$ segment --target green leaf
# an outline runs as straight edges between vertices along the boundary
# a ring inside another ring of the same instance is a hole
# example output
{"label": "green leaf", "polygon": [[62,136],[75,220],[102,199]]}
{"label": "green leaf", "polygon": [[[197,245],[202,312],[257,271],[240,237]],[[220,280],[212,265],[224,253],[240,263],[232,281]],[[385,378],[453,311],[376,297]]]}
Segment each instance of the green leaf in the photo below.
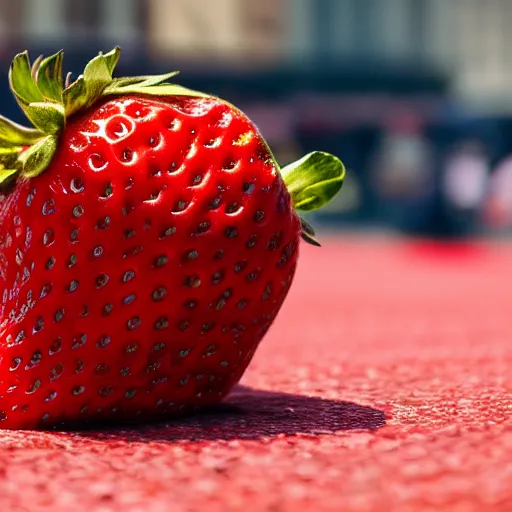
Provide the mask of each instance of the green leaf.
{"label": "green leaf", "polygon": [[31,69],[31,73],[34,78],[35,79],[37,72],[37,70],[40,64],[44,57],[45,56],[41,54],[32,62]]}
{"label": "green leaf", "polygon": [[0,148],[0,185],[4,184],[8,180],[16,174],[19,170],[20,166],[18,160],[18,156],[21,148]]}
{"label": "green leaf", "polygon": [[161,85],[180,73],[178,71],[174,71],[166,74],[150,76],[138,76],[122,78],[117,78],[113,79],[111,84],[107,86],[106,90],[110,90],[135,85],[139,87],[148,87],[152,86]]}
{"label": "green leaf", "polygon": [[21,146],[27,146],[32,144],[42,137],[43,135],[40,131],[22,126],[0,115],[0,148],[9,148]]}
{"label": "green leaf", "polygon": [[11,64],[9,71],[9,80],[11,88],[18,100],[26,104],[33,102],[40,102],[45,101],[37,86],[32,74],[27,50],[24,52],[16,55]]}
{"label": "green leaf", "polygon": [[63,93],[63,99],[65,110],[66,117],[69,117],[73,113],[80,109],[86,104],[88,99],[85,92],[85,82],[82,74],[77,79],[66,88]]}
{"label": "green leaf", "polygon": [[107,95],[139,94],[155,96],[183,96],[204,98],[211,97],[211,95],[204,93],[188,89],[179,85],[171,84],[167,84],[152,86],[142,86],[139,84],[135,84],[131,85],[127,85],[122,87],[107,87],[102,94]]}
{"label": "green leaf", "polygon": [[112,61],[112,57],[107,57],[100,53],[100,54],[87,63],[83,73],[84,80],[88,91],[98,91],[99,95],[101,92],[112,80],[112,72],[111,67]]}
{"label": "green leaf", "polygon": [[104,90],[112,81],[112,75],[114,68],[118,61],[120,56],[120,50],[117,46],[115,49],[105,55],[101,53],[91,60],[86,66],[82,75],[79,76],[76,81],[71,84],[64,90],[63,97],[65,108],[66,118],[81,109],[91,105],[102,96]]}
{"label": "green leaf", "polygon": [[12,168],[8,169],[0,167],[0,185],[5,184],[6,180],[7,181],[17,173],[18,173],[18,169],[14,169]]}
{"label": "green leaf", "polygon": [[111,77],[112,77],[113,72],[120,58],[121,52],[121,48],[117,46],[115,48],[106,54],[104,54],[104,58]]}
{"label": "green leaf", "polygon": [[18,156],[22,167],[21,170],[22,175],[27,178],[32,178],[37,176],[43,172],[49,166],[57,148],[58,137],[55,135],[49,135],[40,140]]}
{"label": "green leaf", "polygon": [[283,168],[281,173],[288,190],[292,198],[292,202],[295,209],[305,211],[310,211],[319,209],[329,202],[341,189],[345,173],[345,168],[338,158],[330,154],[322,152],[314,152],[305,156],[299,160]]}
{"label": "green leaf", "polygon": [[63,75],[62,70],[63,52],[62,50],[57,53],[41,61],[41,62],[37,69],[36,79],[39,90],[45,99],[47,99],[61,103],[62,101],[62,91]]}
{"label": "green leaf", "polygon": [[22,109],[27,117],[33,124],[36,128],[45,134],[50,135],[54,135],[61,131],[64,126],[65,120],[65,115],[64,108],[61,104],[44,102],[39,102],[26,105],[22,105]]}

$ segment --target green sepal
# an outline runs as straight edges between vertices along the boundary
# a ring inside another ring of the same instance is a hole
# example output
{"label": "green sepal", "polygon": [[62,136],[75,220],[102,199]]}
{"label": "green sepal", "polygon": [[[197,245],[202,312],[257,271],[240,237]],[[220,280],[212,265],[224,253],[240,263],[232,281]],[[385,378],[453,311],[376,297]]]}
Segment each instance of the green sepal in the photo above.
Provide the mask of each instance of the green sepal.
{"label": "green sepal", "polygon": [[6,183],[9,179],[14,177],[17,174],[18,170],[14,168],[3,168],[0,164],[0,186]]}
{"label": "green sepal", "polygon": [[31,72],[32,76],[36,81],[38,67],[39,67],[44,58],[44,55],[40,54],[34,61],[31,66]]}
{"label": "green sepal", "polygon": [[102,96],[104,90],[112,81],[112,75],[114,68],[118,61],[120,56],[120,48],[118,47],[106,54],[101,53],[90,61],[86,66],[82,75],[79,76],[76,81],[69,85],[63,92],[63,99],[66,117],[68,117],[80,109],[89,107]]}
{"label": "green sepal", "polygon": [[301,235],[302,239],[311,245],[319,247],[321,246],[320,242],[315,238],[315,232],[313,228],[304,218],[300,217],[301,226],[302,230]]}
{"label": "green sepal", "polygon": [[99,53],[99,55],[103,55],[105,61],[111,78],[115,69],[115,68],[119,61],[121,54],[121,49],[118,45],[115,48],[105,54]]}
{"label": "green sepal", "polygon": [[178,71],[174,71],[169,73],[160,75],[148,76],[139,76],[118,78],[114,78],[109,86],[107,86],[106,90],[116,89],[124,87],[131,85],[136,85],[140,87],[148,87],[162,84],[180,73]]}
{"label": "green sepal", "polygon": [[44,98],[38,88],[33,76],[27,51],[16,55],[11,64],[9,71],[9,81],[11,89],[20,105],[21,106],[35,102],[43,102]]}
{"label": "green sepal", "polygon": [[[65,119],[63,106],[54,100],[49,102],[42,94],[35,76],[40,76],[40,67],[34,70],[31,68],[27,51],[17,55],[12,62],[9,72],[9,80],[11,88],[16,98],[18,103],[27,117],[32,123],[36,129],[45,134],[52,134],[57,133],[63,128]],[[46,93],[55,87],[55,81],[52,83],[46,79],[46,73],[50,73],[53,70],[58,74],[55,64],[58,66],[59,59],[58,54],[48,59],[42,60],[40,65],[46,64],[40,79]]]}
{"label": "green sepal", "polygon": [[32,144],[45,135],[38,130],[24,127],[0,115],[0,150],[3,148],[8,148],[22,146],[27,146]]}
{"label": "green sepal", "polygon": [[37,176],[43,172],[49,165],[57,149],[58,137],[55,135],[48,135],[37,142],[19,155],[18,160],[21,165],[21,174],[26,178],[32,178]]}
{"label": "green sepal", "polygon": [[114,95],[137,94],[141,94],[153,96],[183,96],[204,98],[211,97],[211,95],[192,90],[175,84],[164,84],[152,86],[145,86],[138,84],[129,84],[129,85],[118,87],[107,87],[103,92],[104,95]]}
{"label": "green sepal", "polygon": [[19,167],[18,156],[21,148],[12,147],[10,148],[0,148],[0,189],[1,187],[0,194],[3,190],[5,184],[12,181],[18,171]]}
{"label": "green sepal", "polygon": [[18,172],[19,165],[18,160],[18,156],[21,148],[13,147],[8,148],[0,148],[0,185],[1,185]]}
{"label": "green sepal", "polygon": [[84,69],[83,77],[88,87],[93,91],[99,91],[99,95],[105,86],[106,87],[112,80],[112,75],[115,64],[118,60],[120,55],[120,51],[118,47],[105,55],[100,52],[97,56],[87,63]]}
{"label": "green sepal", "polygon": [[60,104],[51,102],[38,102],[22,106],[25,114],[35,127],[45,134],[52,135],[58,133],[63,129],[65,122],[65,116],[64,107]]}
{"label": "green sepal", "polygon": [[87,98],[85,92],[85,83],[82,74],[77,79],[77,80],[72,83],[64,90],[63,95],[63,100],[66,116],[68,116],[85,106],[87,102]]}
{"label": "green sepal", "polygon": [[63,50],[43,60],[37,66],[32,66],[32,74],[35,75],[35,79],[39,90],[43,97],[48,100],[62,103],[62,95],[63,91],[62,87],[63,81],[62,67],[63,61]]}
{"label": "green sepal", "polygon": [[292,199],[293,206],[296,210],[309,211],[317,210],[329,202],[341,189],[345,173],[345,169],[341,161],[333,155],[323,152],[312,152],[299,160],[281,169],[281,174]]}

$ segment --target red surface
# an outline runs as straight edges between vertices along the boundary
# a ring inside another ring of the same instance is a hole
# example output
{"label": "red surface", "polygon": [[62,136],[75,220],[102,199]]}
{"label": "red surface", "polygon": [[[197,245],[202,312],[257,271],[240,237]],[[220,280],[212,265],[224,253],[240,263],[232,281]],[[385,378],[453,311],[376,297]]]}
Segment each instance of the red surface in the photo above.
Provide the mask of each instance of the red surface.
{"label": "red surface", "polygon": [[320,511],[512,511],[512,289],[511,282],[512,244],[440,246],[428,243],[347,239],[327,242],[322,250],[303,247],[297,278],[286,305],[243,379],[243,384],[220,410],[164,425],[106,432],[54,433],[2,432],[0,439],[0,511],[148,511]]}

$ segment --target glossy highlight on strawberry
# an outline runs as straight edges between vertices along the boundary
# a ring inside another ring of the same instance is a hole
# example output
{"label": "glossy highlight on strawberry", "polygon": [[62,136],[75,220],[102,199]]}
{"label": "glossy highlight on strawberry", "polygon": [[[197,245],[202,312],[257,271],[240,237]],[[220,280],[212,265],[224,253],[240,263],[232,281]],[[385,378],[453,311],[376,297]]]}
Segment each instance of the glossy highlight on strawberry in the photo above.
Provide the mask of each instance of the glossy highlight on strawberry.
{"label": "glossy highlight on strawberry", "polygon": [[[0,118],[0,157],[3,194],[0,206],[0,280],[3,290],[0,306],[0,428],[36,428],[95,420],[130,421],[173,416],[221,401],[242,375],[284,301],[295,274],[300,238],[316,244],[313,230],[295,211],[319,208],[341,188],[343,165],[333,156],[316,152],[281,170],[256,127],[242,112],[223,100],[166,83],[170,75],[116,79],[111,74],[120,50],[107,54],[100,54],[76,81],[62,90],[62,53],[37,63],[27,76],[28,55],[17,56],[11,69],[11,85],[20,105],[36,128],[28,129]],[[97,86],[99,72],[104,84]]]}

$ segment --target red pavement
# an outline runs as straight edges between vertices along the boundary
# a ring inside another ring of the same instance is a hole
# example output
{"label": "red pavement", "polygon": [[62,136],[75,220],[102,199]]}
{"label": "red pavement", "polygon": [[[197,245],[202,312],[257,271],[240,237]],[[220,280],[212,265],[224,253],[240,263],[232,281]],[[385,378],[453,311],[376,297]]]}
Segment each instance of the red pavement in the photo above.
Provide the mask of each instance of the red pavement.
{"label": "red pavement", "polygon": [[461,512],[512,511],[512,244],[463,244],[451,245],[378,239],[331,238],[321,250],[304,246],[297,278],[284,309],[244,377],[243,384],[219,410],[167,424],[130,430],[71,433],[0,432],[0,511],[104,512],[258,511],[440,511]]}

